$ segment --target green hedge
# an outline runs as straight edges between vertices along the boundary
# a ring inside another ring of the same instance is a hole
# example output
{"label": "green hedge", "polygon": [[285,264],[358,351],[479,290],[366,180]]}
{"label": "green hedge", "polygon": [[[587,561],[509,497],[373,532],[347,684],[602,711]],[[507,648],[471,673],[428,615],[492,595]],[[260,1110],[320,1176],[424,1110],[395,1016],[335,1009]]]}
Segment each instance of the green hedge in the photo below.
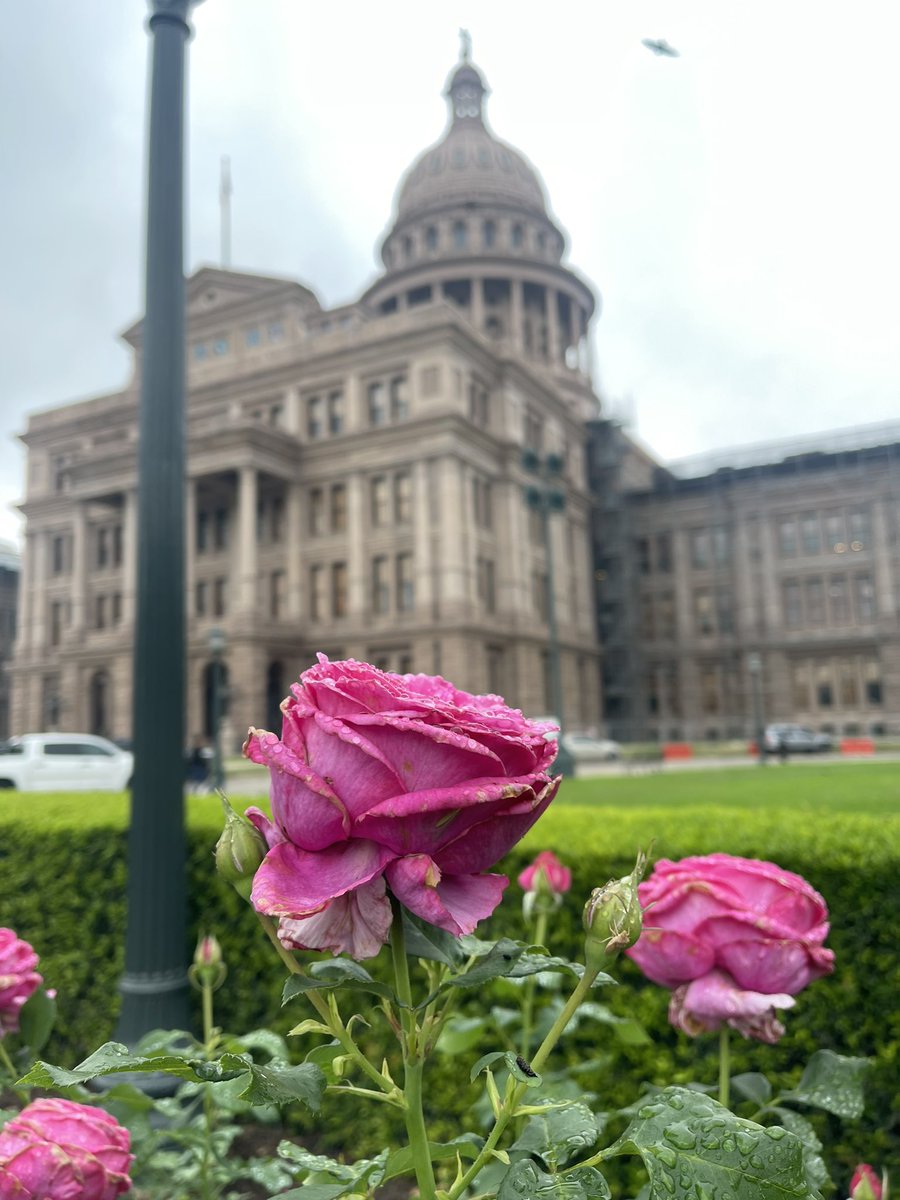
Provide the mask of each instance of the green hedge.
{"label": "green hedge", "polygon": [[[827,1132],[837,1173],[848,1174],[857,1160],[897,1166],[897,1114],[900,1110],[900,976],[895,935],[900,925],[900,818],[851,814],[753,812],[707,806],[678,808],[583,806],[556,805],[505,864],[512,875],[540,848],[553,848],[573,868],[574,886],[549,938],[553,951],[580,956],[580,905],[592,886],[630,870],[636,848],[654,843],[654,857],[721,851],[773,860],[809,879],[825,896],[833,918],[829,944],[837,954],[836,972],[807,989],[786,1018],[788,1033],[775,1048],[735,1040],[735,1071],[762,1070],[787,1083],[817,1046],[874,1058],[867,1110],[860,1122],[836,1123]],[[24,797],[0,793],[0,924],[13,927],[40,952],[45,979],[60,992],[60,1022],[46,1056],[71,1065],[112,1034],[118,1004],[117,981],[123,969],[124,890],[127,802],[120,797]],[[190,935],[187,956],[199,930],[216,932],[224,946],[230,976],[217,998],[217,1023],[237,1032],[266,1022],[284,1031],[299,1019],[300,1007],[280,1010],[281,971],[250,910],[215,877],[210,853],[220,825],[218,804],[213,798],[195,797],[190,800]],[[652,1047],[603,1043],[599,1050],[608,1055],[602,1077],[590,1081],[605,1108],[630,1103],[641,1079],[661,1083],[716,1079],[712,1039],[692,1040],[676,1033],[666,1022],[667,993],[645,981],[629,961],[616,968],[623,984],[602,996],[614,1010],[635,1016],[654,1034]],[[468,1085],[468,1065],[460,1062],[428,1094],[449,1132],[478,1093]],[[522,935],[515,884],[508,901],[479,933]],[[326,1137],[339,1143],[350,1113],[337,1100],[324,1113]],[[599,1051],[580,1032],[564,1046],[571,1059],[594,1058]],[[383,1105],[365,1124],[372,1144],[383,1136]],[[376,1017],[369,1037],[386,1042],[386,1032]],[[470,1006],[486,1002],[481,995],[466,997]]]}

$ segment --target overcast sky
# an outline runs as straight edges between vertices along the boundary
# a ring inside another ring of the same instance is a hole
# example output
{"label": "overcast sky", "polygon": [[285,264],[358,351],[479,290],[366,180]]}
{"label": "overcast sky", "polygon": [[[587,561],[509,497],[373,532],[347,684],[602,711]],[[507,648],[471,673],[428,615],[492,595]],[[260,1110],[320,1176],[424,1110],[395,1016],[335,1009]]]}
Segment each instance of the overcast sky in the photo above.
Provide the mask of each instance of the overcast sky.
{"label": "overcast sky", "polygon": [[[297,276],[328,305],[354,298],[376,272],[375,249],[404,169],[445,129],[443,86],[457,56],[460,25],[472,32],[473,56],[493,91],[487,110],[493,130],[528,155],[544,179],[552,210],[570,238],[569,260],[603,295],[595,329],[599,387],[611,412],[630,418],[637,433],[662,457],[900,417],[900,171],[898,161],[900,3],[884,0],[848,4],[816,0],[621,0],[358,2],[325,5],[299,0],[208,0],[196,9],[190,63],[188,270],[218,259],[220,155],[231,155],[233,180],[233,264],[238,268]],[[16,537],[24,455],[16,438],[29,411],[117,388],[127,377],[128,356],[117,336],[141,308],[147,34],[142,0],[31,0],[4,6],[0,74],[3,181],[0,187],[0,355],[0,536]],[[681,57],[657,58],[640,44],[643,37],[666,38]]]}

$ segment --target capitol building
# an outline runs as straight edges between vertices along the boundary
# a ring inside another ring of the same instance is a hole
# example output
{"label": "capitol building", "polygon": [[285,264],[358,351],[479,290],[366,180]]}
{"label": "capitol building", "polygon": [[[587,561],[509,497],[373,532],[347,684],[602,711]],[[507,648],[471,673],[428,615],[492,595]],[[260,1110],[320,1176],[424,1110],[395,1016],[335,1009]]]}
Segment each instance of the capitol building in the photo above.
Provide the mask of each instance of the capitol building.
{"label": "capitol building", "polygon": [[[187,739],[211,734],[213,701],[212,630],[224,632],[228,695],[225,742],[234,751],[249,724],[274,726],[287,687],[320,651],[401,672],[442,673],[466,690],[497,692],[532,715],[553,711],[547,605],[553,588],[568,725],[588,728],[601,722],[601,672],[596,632],[586,447],[588,422],[601,415],[591,380],[590,325],[598,303],[591,286],[566,263],[566,241],[550,211],[539,175],[522,154],[492,134],[485,117],[487,86],[481,73],[464,56],[448,80],[449,123],[444,136],[413,163],[399,184],[393,220],[381,244],[382,273],[357,302],[325,310],[310,287],[295,280],[203,267],[187,281]],[[136,445],[143,330],[140,321],[123,334],[135,353],[130,380],[121,391],[32,414],[23,437],[28,457],[18,631],[11,671],[11,730],[53,728],[130,736],[135,606]],[[542,512],[527,503],[538,467],[552,473],[555,505],[549,521],[553,570],[549,572]]]}

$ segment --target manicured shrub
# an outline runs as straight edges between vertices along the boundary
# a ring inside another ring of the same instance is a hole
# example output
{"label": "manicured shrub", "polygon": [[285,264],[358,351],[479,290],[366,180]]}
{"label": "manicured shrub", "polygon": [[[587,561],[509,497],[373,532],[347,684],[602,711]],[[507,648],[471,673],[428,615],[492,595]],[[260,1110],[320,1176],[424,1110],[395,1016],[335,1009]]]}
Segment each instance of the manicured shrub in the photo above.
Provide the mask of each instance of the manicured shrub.
{"label": "manicured shrub", "polygon": [[[826,898],[831,913],[836,972],[805,990],[786,1019],[787,1033],[776,1047],[734,1041],[734,1071],[762,1070],[787,1086],[817,1046],[874,1058],[866,1113],[860,1121],[818,1126],[829,1142],[831,1164],[848,1177],[856,1162],[897,1163],[895,1115],[900,1109],[900,973],[895,948],[900,919],[900,817],[700,807],[593,807],[557,804],[509,858],[506,871],[514,878],[541,848],[553,849],[573,871],[573,886],[553,922],[550,939],[553,952],[579,957],[582,937],[579,912],[591,887],[631,870],[636,849],[653,844],[653,856],[674,858],[719,851],[771,860],[806,877]],[[0,803],[0,924],[12,927],[38,950],[45,981],[59,990],[59,1022],[45,1058],[71,1066],[113,1033],[119,998],[116,985],[123,968],[127,802],[122,797],[86,796],[22,798],[7,792]],[[248,906],[214,875],[211,851],[222,822],[215,798],[193,797],[189,806],[189,930],[184,952],[187,963],[198,932],[216,932],[223,946],[230,977],[217,996],[217,1022],[237,1032],[268,1023],[283,1033],[301,1017],[300,1004],[280,1009],[281,971]],[[715,1038],[691,1040],[667,1027],[667,992],[646,982],[632,963],[623,960],[616,968],[623,985],[601,995],[614,1011],[633,1016],[655,1031],[653,1045],[624,1045],[605,1036],[597,1045],[589,1041],[597,1027],[585,1024],[563,1046],[571,1061],[601,1058],[603,1066],[584,1079],[611,1108],[630,1102],[641,1079],[660,1084],[715,1080]],[[468,1061],[460,1060],[458,1076],[428,1093],[435,1112],[443,1113],[448,1133],[478,1092],[468,1086]],[[522,933],[519,910],[513,894],[490,922],[490,935]],[[339,1146],[349,1113],[337,1100],[324,1112],[326,1138]],[[383,1142],[384,1105],[367,1119],[361,1153]],[[465,1004],[484,1007],[485,994],[466,995]],[[370,1036],[380,1041],[384,1033],[375,1014]]]}

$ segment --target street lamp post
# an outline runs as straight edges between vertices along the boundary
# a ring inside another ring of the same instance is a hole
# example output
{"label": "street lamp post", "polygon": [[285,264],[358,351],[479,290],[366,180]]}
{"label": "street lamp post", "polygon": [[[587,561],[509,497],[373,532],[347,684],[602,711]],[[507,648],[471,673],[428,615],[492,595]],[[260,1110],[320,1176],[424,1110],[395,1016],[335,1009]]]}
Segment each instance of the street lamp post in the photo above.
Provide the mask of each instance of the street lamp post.
{"label": "street lamp post", "polygon": [[195,0],[150,0],[151,78],[147,176],[146,299],[141,352],[138,459],[137,603],[134,654],[133,736],[135,763],[128,856],[125,972],[119,984],[124,997],[116,1037],[131,1046],[153,1028],[184,1028],[188,1026],[184,804],[183,795],[185,634],[184,625],[185,325],[183,242],[184,174],[184,66],[189,14]]}
{"label": "street lamp post", "polygon": [[522,467],[539,481],[524,488],[526,500],[530,508],[540,512],[545,555],[546,585],[547,652],[549,660],[550,688],[554,714],[560,725],[560,731],[554,769],[556,773],[568,776],[574,775],[574,759],[562,742],[565,725],[564,700],[561,673],[561,659],[555,601],[554,563],[550,519],[551,513],[559,513],[565,510],[565,493],[559,485],[564,466],[562,458],[554,453],[542,457],[532,450],[525,450],[522,456]]}
{"label": "street lamp post", "polygon": [[760,654],[756,652],[751,652],[747,654],[746,664],[751,680],[756,745],[759,765],[766,766],[765,737],[765,732],[762,699],[761,684],[762,660]]}
{"label": "street lamp post", "polygon": [[215,626],[209,631],[208,640],[209,648],[212,655],[211,722],[211,729],[213,744],[213,786],[218,790],[224,789],[224,774],[221,743],[221,726],[223,711],[224,691],[222,675],[223,671],[223,657],[226,646],[226,636],[223,630]]}

